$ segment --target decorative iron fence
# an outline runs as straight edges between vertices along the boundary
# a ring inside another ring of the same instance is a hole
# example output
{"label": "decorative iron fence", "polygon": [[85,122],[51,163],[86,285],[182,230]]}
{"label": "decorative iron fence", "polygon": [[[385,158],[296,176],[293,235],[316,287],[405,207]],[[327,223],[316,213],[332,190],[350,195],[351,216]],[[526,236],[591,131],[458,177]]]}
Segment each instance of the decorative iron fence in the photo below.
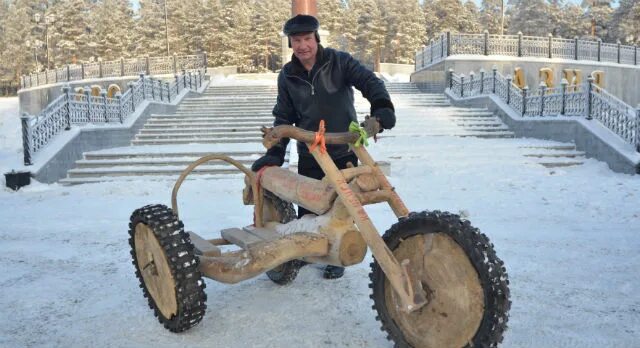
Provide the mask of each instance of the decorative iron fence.
{"label": "decorative iron fence", "polygon": [[171,74],[177,74],[179,71],[204,69],[206,74],[207,62],[207,55],[205,54],[183,56],[149,57],[127,59],[123,58],[115,61],[102,61],[91,63],[87,63],[68,65],[57,69],[40,72],[22,76],[20,83],[21,88],[28,88],[53,83],[66,82],[94,78],[100,78],[130,76],[142,74],[148,75]]}
{"label": "decorative iron fence", "polygon": [[13,81],[7,80],[0,80],[0,97],[5,96],[12,96],[16,95],[18,87],[17,83]]}
{"label": "decorative iron fence", "polygon": [[573,39],[553,38],[551,34],[547,37],[524,36],[520,33],[516,35],[491,35],[487,32],[480,34],[468,34],[445,32],[416,53],[415,66],[416,71],[438,62],[452,55],[498,55],[520,57],[560,58],[578,60],[585,60],[633,65],[640,65],[639,50],[637,46],[604,43],[600,40],[596,41]]}
{"label": "decorative iron fence", "polygon": [[584,117],[588,120],[595,119],[612,131],[628,143],[635,145],[637,151],[640,152],[640,108],[635,109],[593,83],[594,79],[590,76],[587,82],[577,85],[569,85],[565,78],[562,82],[561,87],[553,88],[548,88],[542,83],[534,90],[530,91],[528,87],[521,89],[512,82],[511,76],[504,77],[494,68],[490,73],[480,70],[479,77],[472,72],[467,76],[449,71],[448,86],[451,92],[456,96],[463,98],[481,95],[495,94],[515,111],[524,117],[548,117],[577,116]]}
{"label": "decorative iron fence", "polygon": [[203,77],[205,73],[203,69],[194,71],[183,71],[181,75],[175,75],[175,80],[171,82],[159,80],[141,74],[139,80],[128,83],[129,89],[123,94],[117,93],[114,98],[108,98],[105,90],[99,96],[91,95],[89,89],[82,93],[73,93],[68,85],[62,88],[63,93],[46,107],[39,115],[33,116],[25,113],[21,116],[24,160],[25,165],[32,165],[32,156],[46,146],[53,138],[64,130],[70,130],[72,125],[123,123],[130,116],[134,113],[137,107],[145,100],[169,103],[184,89],[196,89],[202,86]]}

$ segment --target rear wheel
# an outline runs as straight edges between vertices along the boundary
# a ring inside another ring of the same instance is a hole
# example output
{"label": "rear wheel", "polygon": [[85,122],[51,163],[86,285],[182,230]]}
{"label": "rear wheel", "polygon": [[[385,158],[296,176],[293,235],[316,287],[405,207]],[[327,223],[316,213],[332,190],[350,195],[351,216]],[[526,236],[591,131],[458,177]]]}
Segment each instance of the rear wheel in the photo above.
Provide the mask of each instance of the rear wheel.
{"label": "rear wheel", "polygon": [[135,273],[139,280],[143,293],[155,315],[165,328],[173,332],[182,332],[198,324],[204,316],[206,296],[204,292],[205,284],[198,269],[199,262],[194,253],[194,248],[188,235],[184,230],[182,222],[174,215],[171,209],[163,205],[149,205],[134,211],[130,219],[129,230],[131,251]]}
{"label": "rear wheel", "polygon": [[[265,199],[264,206],[265,214],[262,214],[270,221],[276,221],[280,223],[287,223],[297,218],[296,212],[292,203],[283,200],[268,191],[265,191]],[[297,276],[300,269],[305,263],[299,260],[290,260],[271,270],[266,272],[267,276],[275,283],[281,285],[286,285],[292,282]]]}
{"label": "rear wheel", "polygon": [[423,308],[411,313],[405,313],[399,309],[399,299],[378,263],[374,259],[370,276],[374,308],[378,313],[383,329],[388,332],[388,338],[395,342],[396,347],[494,347],[502,341],[510,308],[508,278],[503,263],[496,255],[492,245],[484,234],[456,215],[436,211],[432,212],[413,213],[392,226],[382,237],[398,261],[409,259],[417,277],[426,293],[428,302]]}

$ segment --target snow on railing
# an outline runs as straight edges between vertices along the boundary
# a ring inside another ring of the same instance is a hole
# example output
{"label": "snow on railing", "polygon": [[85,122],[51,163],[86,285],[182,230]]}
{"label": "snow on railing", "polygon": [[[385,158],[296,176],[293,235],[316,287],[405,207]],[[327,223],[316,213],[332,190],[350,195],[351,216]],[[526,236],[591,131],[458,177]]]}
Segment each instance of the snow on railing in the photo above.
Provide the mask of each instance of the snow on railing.
{"label": "snow on railing", "polygon": [[64,130],[70,130],[72,125],[101,124],[122,123],[135,112],[136,108],[145,100],[167,103],[171,103],[183,89],[196,90],[201,87],[204,75],[204,68],[194,71],[183,71],[181,75],[175,75],[175,80],[170,82],[157,79],[140,74],[138,81],[128,83],[128,90],[123,94],[117,92],[113,98],[107,97],[107,92],[103,91],[98,95],[91,95],[91,91],[88,87],[81,93],[73,93],[68,85],[62,88],[63,93],[46,107],[39,115],[33,116],[25,113],[21,116],[23,144],[24,165],[32,165],[32,156],[46,146],[53,138]]}
{"label": "snow on railing", "polygon": [[441,61],[452,55],[496,55],[520,57],[562,58],[576,60],[585,60],[633,65],[640,65],[639,50],[637,46],[604,43],[600,40],[594,41],[587,40],[555,38],[550,35],[546,37],[525,36],[520,33],[516,35],[491,35],[486,31],[482,34],[467,34],[446,32],[440,35],[436,40],[432,40],[415,54],[415,67],[416,71]]}
{"label": "snow on railing", "polygon": [[104,61],[67,65],[61,68],[43,71],[22,76],[20,83],[21,88],[28,88],[53,83],[66,82],[94,78],[120,77],[125,76],[133,76],[141,74],[149,75],[170,74],[176,74],[180,71],[185,70],[191,70],[204,69],[206,74],[207,60],[207,55],[204,53],[199,55],[177,56],[177,55],[161,57],[147,57],[127,59],[123,58],[113,61]]}
{"label": "snow on railing", "polygon": [[590,76],[587,82],[576,85],[569,85],[566,79],[562,79],[561,87],[549,88],[542,82],[536,89],[530,91],[528,87],[521,89],[512,82],[511,76],[502,76],[495,67],[488,73],[481,69],[478,76],[472,72],[468,76],[455,74],[453,70],[448,71],[448,88],[453,97],[466,98],[478,95],[484,95],[495,94],[515,111],[524,117],[543,117],[576,116],[584,117],[588,120],[596,120],[616,134],[628,143],[635,145],[637,151],[640,152],[640,107],[635,109],[614,96],[594,83],[594,78]]}

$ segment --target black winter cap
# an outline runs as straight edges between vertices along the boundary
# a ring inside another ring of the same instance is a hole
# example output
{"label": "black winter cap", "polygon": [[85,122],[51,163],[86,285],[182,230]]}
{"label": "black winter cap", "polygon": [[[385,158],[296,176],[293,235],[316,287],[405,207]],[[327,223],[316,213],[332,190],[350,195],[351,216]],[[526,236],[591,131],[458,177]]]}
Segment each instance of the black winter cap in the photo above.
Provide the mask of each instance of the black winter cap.
{"label": "black winter cap", "polygon": [[319,28],[319,23],[317,19],[313,16],[307,15],[303,15],[299,14],[294,17],[290,18],[285,24],[283,28],[283,33],[288,36],[294,35],[299,33],[312,32],[316,32]]}

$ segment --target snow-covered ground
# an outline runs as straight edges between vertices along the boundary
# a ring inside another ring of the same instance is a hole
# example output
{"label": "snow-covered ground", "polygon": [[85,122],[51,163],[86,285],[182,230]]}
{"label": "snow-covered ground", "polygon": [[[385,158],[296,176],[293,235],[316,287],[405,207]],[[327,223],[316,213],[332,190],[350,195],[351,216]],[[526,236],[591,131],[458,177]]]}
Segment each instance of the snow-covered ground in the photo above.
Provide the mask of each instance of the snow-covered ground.
{"label": "snow-covered ground", "polygon": [[[202,323],[184,334],[172,334],[158,324],[141,293],[129,259],[128,222],[132,210],[150,203],[169,204],[173,182],[140,180],[136,182],[91,184],[68,187],[35,183],[17,192],[0,189],[0,308],[0,347],[391,347],[375,318],[368,295],[369,256],[362,264],[348,268],[342,280],[323,280],[318,266],[306,266],[292,285],[281,287],[262,276],[236,285],[226,285],[207,280],[208,309]],[[640,177],[614,173],[602,162],[587,159],[584,165],[562,169],[548,169],[522,158],[520,146],[550,144],[541,140],[440,137],[383,138],[369,148],[376,159],[392,161],[392,181],[410,209],[462,212],[492,240],[499,256],[505,261],[510,276],[513,306],[503,347],[638,347],[640,338]],[[178,197],[181,215],[187,229],[213,239],[221,228],[249,225],[252,211],[241,203],[242,180],[230,180],[194,180],[185,182]],[[0,100],[0,167],[4,172],[20,160],[20,140],[16,98]],[[381,233],[395,221],[389,209],[378,205],[366,207]]]}

